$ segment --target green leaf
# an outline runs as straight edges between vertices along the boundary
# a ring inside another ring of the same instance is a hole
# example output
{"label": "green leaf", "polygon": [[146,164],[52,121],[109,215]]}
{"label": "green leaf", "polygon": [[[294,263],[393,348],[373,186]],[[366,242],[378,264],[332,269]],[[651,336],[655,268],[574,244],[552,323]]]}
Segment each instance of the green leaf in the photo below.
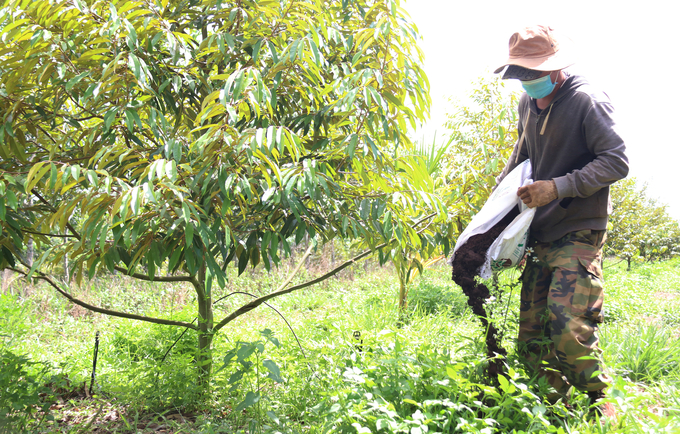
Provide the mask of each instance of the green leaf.
{"label": "green leaf", "polygon": [[77,165],[77,164],[73,164],[75,165],[71,166],[71,179],[72,177],[74,181],[79,182],[80,182],[80,166]]}
{"label": "green leaf", "polygon": [[267,340],[271,342],[278,348],[280,348],[280,344],[278,340],[274,335],[274,333],[269,329],[267,328],[259,332],[261,334],[260,335],[264,336]]}
{"label": "green leaf", "polygon": [[238,413],[239,412],[259,402],[260,398],[261,397],[259,392],[255,393],[251,391],[248,391],[244,400],[236,407],[234,411]]}
{"label": "green leaf", "polygon": [[191,246],[193,245],[194,225],[190,222],[189,221],[186,225],[185,237],[186,243],[187,246]]}
{"label": "green leaf", "polygon": [[280,376],[280,370],[277,364],[273,361],[269,359],[265,359],[262,363],[263,365],[269,372],[268,378],[270,378],[274,381],[282,384],[283,380]]}
{"label": "green leaf", "polygon": [[318,47],[314,40],[310,38],[308,41],[314,57],[315,63],[317,66],[321,66],[321,58]]}
{"label": "green leaf", "polygon": [[36,184],[40,181],[41,177],[38,173],[46,162],[38,162],[31,167],[26,178],[25,191],[31,191]]}
{"label": "green leaf", "polygon": [[244,84],[244,75],[245,75],[243,70],[238,70],[236,74],[229,78],[234,77],[233,87],[231,93],[231,101],[236,101],[239,97],[241,93],[242,87],[243,82]]}
{"label": "green leaf", "polygon": [[[96,172],[93,170],[87,170],[85,176],[87,180],[91,187],[98,187],[98,178]],[[55,183],[56,181],[56,176],[55,178]]]}
{"label": "green leaf", "polygon": [[141,202],[141,193],[139,187],[135,187],[130,191],[131,201],[131,209],[134,215],[138,215],[139,213]]}
{"label": "green leaf", "polygon": [[6,202],[9,207],[10,208],[16,211],[18,206],[18,200],[15,194],[12,190],[8,190],[6,193]]}
{"label": "green leaf", "polygon": [[186,202],[182,202],[182,216],[184,220],[187,225],[191,224],[191,213],[189,209],[189,207]]}
{"label": "green leaf", "polygon": [[184,249],[184,253],[186,264],[188,271],[192,274],[196,273],[198,269],[197,266],[196,262],[196,258],[194,254],[194,249],[190,247],[192,246],[187,246],[185,250]]}
{"label": "green leaf", "polygon": [[259,53],[264,39],[260,38],[254,45],[253,47],[252,56],[254,62],[258,62]]}
{"label": "green leaf", "polygon": [[242,248],[241,253],[238,257],[238,275],[240,276],[245,270],[247,266],[249,259],[248,251],[246,248]]}
{"label": "green leaf", "polygon": [[243,377],[244,372],[242,370],[238,370],[231,375],[228,380],[228,384],[234,384],[239,382]]}
{"label": "green leaf", "polygon": [[168,273],[172,272],[177,264],[179,260],[180,256],[182,252],[182,249],[176,246],[171,257],[168,263]]}
{"label": "green leaf", "polygon": [[78,11],[82,13],[85,12],[86,6],[83,0],[73,0],[74,5],[78,10]]}
{"label": "green leaf", "polygon": [[152,250],[149,250],[149,251],[146,256],[147,262],[146,260],[147,264],[148,275],[149,279],[154,280],[155,274],[155,270],[156,266],[154,261],[153,258]]}
{"label": "green leaf", "polygon": [[33,263],[31,268],[29,271],[26,275],[26,279],[31,279],[36,270],[38,269],[44,264],[48,257],[52,256],[54,249],[55,251],[56,246],[48,249],[44,252],[38,260]]}
{"label": "green leaf", "polygon": [[65,87],[67,91],[71,91],[72,88],[84,78],[88,76],[90,73],[90,71],[86,71],[82,73],[71,79],[66,83]]}
{"label": "green leaf", "polygon": [[[171,181],[175,182],[177,179],[177,165],[175,161],[174,160],[170,160],[165,163],[165,170],[166,174]],[[183,203],[184,207],[185,203]]]}
{"label": "green leaf", "polygon": [[279,235],[277,234],[273,234],[271,238],[270,243],[269,251],[271,256],[275,263],[279,263],[278,253]]}
{"label": "green leaf", "polygon": [[259,247],[256,245],[250,249],[250,262],[253,268],[255,268],[259,263],[260,258],[260,254]]}
{"label": "green leaf", "polygon": [[126,108],[125,112],[126,118],[126,122],[128,129],[128,131],[132,132],[136,123],[141,130],[142,128],[142,122],[136,110],[132,108]]}
{"label": "green leaf", "polygon": [[144,77],[142,76],[143,72],[142,66],[139,58],[130,52],[129,56],[128,61],[129,66],[133,73],[135,77],[139,82],[144,81]]}
{"label": "green leaf", "polygon": [[278,416],[273,412],[271,411],[267,411],[267,414],[270,419],[275,423],[278,425],[280,425],[280,420]]}
{"label": "green leaf", "polygon": [[127,45],[132,52],[135,48],[137,44],[137,35],[136,31],[134,27],[129,21],[125,20],[125,24],[127,28],[128,32],[127,41]]}
{"label": "green leaf", "polygon": [[255,141],[258,147],[262,147],[263,145],[264,138],[265,134],[265,130],[260,128],[260,129],[257,130],[255,134]]}
{"label": "green leaf", "polygon": [[246,361],[255,351],[256,347],[255,343],[241,343],[241,345],[237,352],[237,361],[242,362]]}
{"label": "green leaf", "polygon": [[109,110],[108,110],[104,116],[104,132],[109,131],[110,128],[112,124],[115,119],[117,113],[117,109],[113,108]]}
{"label": "green leaf", "polygon": [[353,158],[358,140],[358,138],[359,138],[357,134],[353,133],[350,137],[350,142],[348,146],[346,151],[350,158]]}
{"label": "green leaf", "polygon": [[507,392],[509,388],[510,385],[507,379],[504,375],[498,375],[498,379],[501,390],[502,390],[505,392]]}
{"label": "green leaf", "polygon": [[54,163],[50,163],[50,182],[49,187],[50,189],[54,189],[56,185],[58,175],[58,171],[57,167]]}
{"label": "green leaf", "polygon": [[371,206],[371,202],[367,199],[363,199],[360,204],[360,215],[362,220],[367,220],[370,214]]}

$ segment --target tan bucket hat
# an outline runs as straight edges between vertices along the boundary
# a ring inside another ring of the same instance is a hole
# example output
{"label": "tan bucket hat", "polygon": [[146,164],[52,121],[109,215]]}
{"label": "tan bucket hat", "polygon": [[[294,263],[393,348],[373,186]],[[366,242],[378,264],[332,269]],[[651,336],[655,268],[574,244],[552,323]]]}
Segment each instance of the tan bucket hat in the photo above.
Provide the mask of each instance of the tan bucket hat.
{"label": "tan bucket hat", "polygon": [[[520,31],[513,34],[509,41],[509,56],[503,65],[496,69],[493,73],[500,73],[507,65],[516,65],[520,67],[536,71],[553,71],[563,69],[575,64],[575,50],[573,42],[568,38],[555,31],[551,26],[535,25],[526,27]],[[526,74],[517,73],[522,69],[510,67],[501,78],[515,78],[526,79]]]}

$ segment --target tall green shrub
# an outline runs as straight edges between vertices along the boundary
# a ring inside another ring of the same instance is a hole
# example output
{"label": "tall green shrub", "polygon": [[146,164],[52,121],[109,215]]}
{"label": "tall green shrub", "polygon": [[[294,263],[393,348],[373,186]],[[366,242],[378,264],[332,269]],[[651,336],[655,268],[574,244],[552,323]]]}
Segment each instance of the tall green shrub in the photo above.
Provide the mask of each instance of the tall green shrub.
{"label": "tall green shrub", "polygon": [[[421,202],[424,180],[397,167],[410,164],[393,156],[392,149],[410,144],[406,128],[423,119],[429,109],[428,82],[422,69],[416,29],[395,0],[276,1],[94,0],[3,0],[0,17],[0,266],[50,281],[57,291],[72,301],[97,312],[193,329],[198,337],[200,375],[206,384],[211,371],[211,345],[214,334],[244,313],[293,288],[283,289],[253,300],[222,319],[212,317],[213,286],[226,287],[225,267],[237,264],[240,273],[262,262],[267,269],[290,253],[290,242],[309,237],[324,243],[336,237],[361,240],[370,250],[393,238],[420,245],[416,217],[435,206]],[[49,275],[66,258],[77,283],[100,272],[121,272],[145,281],[190,283],[196,291],[198,323],[152,318],[99,308],[76,300]],[[31,268],[21,253],[30,238],[42,253]]]}

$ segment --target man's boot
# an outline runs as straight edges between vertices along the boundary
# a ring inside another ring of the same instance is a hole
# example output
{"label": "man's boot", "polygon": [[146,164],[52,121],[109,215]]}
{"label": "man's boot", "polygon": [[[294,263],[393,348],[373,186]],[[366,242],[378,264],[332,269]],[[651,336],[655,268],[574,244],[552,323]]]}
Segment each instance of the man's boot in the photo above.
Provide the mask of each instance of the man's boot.
{"label": "man's boot", "polygon": [[587,392],[587,394],[591,404],[595,404],[597,405],[594,409],[601,417],[613,422],[617,420],[618,416],[617,412],[613,404],[609,402],[603,402],[605,395],[603,390]]}

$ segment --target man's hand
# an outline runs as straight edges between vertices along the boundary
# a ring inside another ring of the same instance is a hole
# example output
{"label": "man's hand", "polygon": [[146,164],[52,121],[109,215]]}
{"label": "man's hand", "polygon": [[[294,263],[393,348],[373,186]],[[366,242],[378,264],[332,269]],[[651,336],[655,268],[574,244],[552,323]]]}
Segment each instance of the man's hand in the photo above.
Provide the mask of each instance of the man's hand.
{"label": "man's hand", "polygon": [[518,189],[517,194],[523,202],[525,204],[530,208],[543,206],[558,198],[557,189],[554,180],[548,181],[537,181],[531,184]]}

